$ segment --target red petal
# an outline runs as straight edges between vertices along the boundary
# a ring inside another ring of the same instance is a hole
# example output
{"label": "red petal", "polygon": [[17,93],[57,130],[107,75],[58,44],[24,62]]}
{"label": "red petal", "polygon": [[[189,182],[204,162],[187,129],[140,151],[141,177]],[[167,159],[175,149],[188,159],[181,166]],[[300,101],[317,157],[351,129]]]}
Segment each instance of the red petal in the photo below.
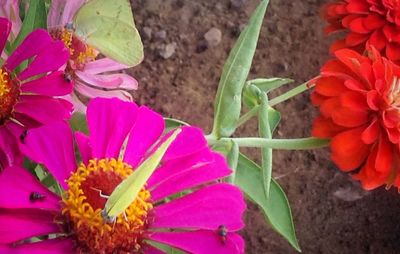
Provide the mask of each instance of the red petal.
{"label": "red petal", "polygon": [[340,101],[338,97],[333,97],[326,100],[321,104],[320,111],[323,116],[326,117],[330,118],[332,114],[336,111],[339,106],[340,108]]}
{"label": "red petal", "polygon": [[389,173],[392,167],[393,159],[392,149],[391,145],[387,139],[385,138],[381,138],[379,144],[378,151],[375,163],[376,170],[383,173]]}
{"label": "red petal", "polygon": [[367,160],[367,161],[365,165],[358,174],[354,174],[353,177],[354,178],[361,181],[363,188],[367,190],[371,190],[376,188],[382,185],[386,182],[387,176],[388,175],[383,175],[376,172],[375,168],[375,164],[377,153],[377,148],[373,148]]}
{"label": "red petal", "polygon": [[324,28],[324,32],[325,34],[329,34],[334,32],[336,31],[343,30],[344,28],[340,22],[336,21],[334,22],[330,22],[330,24]]}
{"label": "red petal", "polygon": [[346,127],[356,127],[364,124],[368,122],[368,112],[366,111],[355,111],[351,109],[347,108],[341,107],[332,112],[331,116],[334,122],[339,125]]}
{"label": "red petal", "polygon": [[349,24],[349,29],[354,32],[363,34],[367,34],[371,32],[364,24],[366,18],[362,17],[360,17],[353,19]]}
{"label": "red petal", "polygon": [[345,85],[348,89],[361,92],[365,91],[367,89],[364,83],[361,82],[357,80],[351,79],[349,79],[345,81]]}
{"label": "red petal", "polygon": [[388,137],[390,141],[390,142],[394,143],[399,144],[400,140],[400,132],[398,128],[386,128],[386,131],[388,135]]}
{"label": "red petal", "polygon": [[323,116],[318,116],[314,121],[312,129],[312,136],[322,138],[330,138],[334,136],[338,133],[342,131],[343,131],[343,127],[341,127],[333,123],[331,119],[322,117]]}
{"label": "red petal", "polygon": [[352,108],[350,109],[357,111],[367,111],[369,108],[366,100],[366,96],[362,93],[358,92],[349,91],[342,93],[340,96],[340,101],[343,107]]}
{"label": "red petal", "polygon": [[368,41],[370,45],[374,46],[376,49],[380,51],[386,46],[387,42],[386,38],[383,33],[382,30],[375,30],[371,35],[369,41]]}
{"label": "red petal", "polygon": [[364,128],[356,128],[340,133],[333,138],[331,142],[331,146],[332,154],[331,156],[333,161],[337,164],[340,169],[344,171],[348,171],[353,170],[358,167],[364,162],[368,155],[369,151],[369,146],[364,144],[361,140],[361,134]]}
{"label": "red petal", "polygon": [[355,51],[347,49],[343,49],[335,52],[335,56],[346,66],[355,73],[359,73],[360,68],[363,63],[370,63],[371,61],[366,57],[361,55]]}
{"label": "red petal", "polygon": [[358,15],[354,14],[353,15],[349,15],[344,17],[342,20],[342,25],[347,28],[351,27],[350,26],[350,23],[354,21],[353,20],[360,18],[362,18],[362,15]]}
{"label": "red petal", "polygon": [[393,61],[397,61],[400,60],[400,45],[396,43],[389,43],[386,48],[386,55],[389,59]]}
{"label": "red petal", "polygon": [[369,107],[373,110],[379,110],[380,100],[379,96],[380,97],[379,93],[375,90],[372,90],[367,93],[367,103]]}
{"label": "red petal", "polygon": [[329,52],[332,54],[334,54],[336,51],[347,47],[347,45],[345,39],[340,39],[342,40],[338,40],[331,44],[330,49],[329,47]]}
{"label": "red petal", "polygon": [[383,32],[389,42],[400,42],[400,28],[396,27],[398,26],[391,25],[387,25],[383,27]]}
{"label": "red petal", "polygon": [[379,15],[375,14],[369,14],[364,20],[364,21],[363,25],[369,30],[375,30],[381,27],[386,24],[386,20]]}
{"label": "red petal", "polygon": [[341,79],[349,79],[354,78],[357,76],[342,63],[336,59],[332,60],[327,61],[321,69],[321,75],[330,76],[334,76]]}
{"label": "red petal", "polygon": [[314,91],[311,95],[311,101],[314,106],[320,106],[328,97],[320,95],[319,93],[315,92]]}
{"label": "red petal", "polygon": [[331,76],[332,77],[322,77],[317,79],[316,82],[316,86],[315,88],[318,93],[325,96],[337,96],[346,91],[347,89],[344,85],[342,80],[339,79]]}
{"label": "red petal", "polygon": [[374,63],[372,65],[374,76],[376,80],[380,80],[378,79],[384,80],[385,78],[386,73],[388,69],[384,64],[383,61],[374,61]]}
{"label": "red petal", "polygon": [[370,125],[363,131],[362,136],[362,141],[366,144],[370,144],[374,143],[377,139],[379,134],[380,134],[380,127],[378,122],[376,118],[374,118]]}
{"label": "red petal", "polygon": [[367,34],[362,34],[351,32],[346,36],[346,37],[345,41],[348,46],[352,47],[360,44],[366,41],[369,37],[369,35]]}
{"label": "red petal", "polygon": [[347,11],[352,13],[361,14],[368,14],[369,10],[369,5],[365,2],[355,1],[351,1],[347,4],[346,9]]}

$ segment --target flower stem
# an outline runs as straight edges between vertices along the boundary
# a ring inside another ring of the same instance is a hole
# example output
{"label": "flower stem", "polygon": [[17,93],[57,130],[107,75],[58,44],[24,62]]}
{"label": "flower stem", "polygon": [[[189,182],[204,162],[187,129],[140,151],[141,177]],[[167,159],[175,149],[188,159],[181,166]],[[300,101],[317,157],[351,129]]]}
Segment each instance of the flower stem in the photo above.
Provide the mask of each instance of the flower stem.
{"label": "flower stem", "polygon": [[236,128],[238,128],[239,127],[258,114],[259,106],[260,105],[258,105],[254,107],[249,111],[239,118],[239,119],[236,124]]}
{"label": "flower stem", "polygon": [[239,138],[222,138],[218,140],[209,137],[207,140],[210,145],[214,145],[221,142],[228,142],[232,141],[236,142],[239,147],[259,147],[275,149],[290,150],[304,150],[320,148],[327,147],[330,141],[329,139],[323,139],[311,137],[307,138],[289,139],[277,139],[257,138],[253,137]]}
{"label": "flower stem", "polygon": [[309,81],[307,81],[302,84],[274,98],[269,101],[269,105],[272,107],[293,97],[311,88],[312,87],[308,85]]}

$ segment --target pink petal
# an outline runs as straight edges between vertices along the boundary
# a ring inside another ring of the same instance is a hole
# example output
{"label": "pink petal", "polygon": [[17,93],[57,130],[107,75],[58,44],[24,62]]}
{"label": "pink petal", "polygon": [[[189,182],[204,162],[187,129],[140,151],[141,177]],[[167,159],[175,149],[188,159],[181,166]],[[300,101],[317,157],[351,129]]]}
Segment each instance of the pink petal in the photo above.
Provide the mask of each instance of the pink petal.
{"label": "pink petal", "polygon": [[63,122],[50,124],[39,128],[29,130],[25,140],[25,144],[21,146],[22,150],[28,157],[36,162],[44,164],[65,190],[67,188],[66,179],[68,179],[71,173],[76,170],[77,166],[74,153],[73,138],[72,132],[67,123]]}
{"label": "pink petal", "polygon": [[67,82],[64,76],[64,73],[60,71],[57,71],[50,74],[29,82],[25,83],[21,85],[21,93],[33,93],[50,96],[61,96],[69,94],[72,92],[73,85],[72,82]]}
{"label": "pink petal", "polygon": [[23,244],[15,246],[15,247],[11,245],[7,246],[0,246],[0,253],[17,254],[76,254],[75,244],[71,239],[67,238],[68,239],[56,238],[58,239],[44,240],[39,242]]}
{"label": "pink petal", "polygon": [[22,71],[18,76],[18,80],[24,80],[33,76],[51,71],[57,70],[66,63],[69,58],[70,54],[68,49],[64,45],[63,41],[56,41],[48,44],[45,49],[41,50],[36,56],[33,61],[29,64],[27,68]]}
{"label": "pink petal", "polygon": [[88,162],[92,157],[92,153],[90,145],[90,140],[88,136],[81,132],[75,132],[75,138],[78,146],[79,152],[80,150],[81,158],[83,163],[87,164]]}
{"label": "pink petal", "polygon": [[135,121],[138,109],[135,103],[125,102],[115,98],[111,99],[95,98],[89,104],[87,110],[87,118],[90,135],[90,143],[92,147],[92,156],[96,158],[118,158],[122,145],[125,140]]}
{"label": "pink petal", "polygon": [[[214,153],[214,157],[212,161],[206,162],[201,162],[188,168],[183,168],[177,164],[175,168],[169,168],[172,173],[155,185],[150,188],[154,188],[151,192],[152,194],[152,200],[157,201],[166,197],[184,190],[189,189],[202,184],[220,179],[229,175],[231,172],[227,165],[224,157],[218,154]],[[148,184],[148,189],[150,186]]]}
{"label": "pink petal", "polygon": [[48,27],[50,28],[59,27],[63,27],[68,23],[72,22],[73,18],[73,17],[78,9],[84,4],[85,0],[52,0],[48,16]]}
{"label": "pink petal", "polygon": [[[0,193],[7,193],[7,195],[0,195],[0,207],[5,208],[28,208],[45,209],[58,211],[60,208],[59,202],[60,198],[46,188],[30,173],[26,170],[20,167],[8,167],[1,172],[0,177]],[[43,199],[32,200],[31,196],[33,192],[43,195]]]}
{"label": "pink petal", "polygon": [[225,241],[219,236],[217,231],[197,230],[199,231],[185,232],[165,232],[153,233],[149,239],[172,246],[188,252],[188,253],[203,254],[217,253],[220,254],[239,254],[244,253],[244,242],[240,235],[233,233],[228,233]]}
{"label": "pink petal", "polygon": [[155,112],[144,106],[141,106],[137,112],[137,117],[132,129],[130,132],[128,141],[126,149],[124,155],[124,161],[131,165],[131,166],[136,167],[142,159],[144,159],[146,151],[158,140],[164,129],[164,120],[162,116]]}
{"label": "pink petal", "polygon": [[105,91],[100,88],[97,89],[93,87],[91,87],[84,83],[78,80],[75,81],[75,85],[74,87],[76,91],[77,92],[82,95],[89,98],[94,98],[98,97],[105,98],[117,98],[124,101],[128,101],[131,102],[132,100],[132,96],[129,92],[122,90],[115,90]]}
{"label": "pink petal", "polygon": [[96,75],[87,73],[86,72],[76,71],[75,73],[80,80],[84,83],[104,89],[118,89],[133,90],[137,89],[138,85],[137,81],[132,77],[126,74],[109,74],[99,75],[101,74]]}
{"label": "pink petal", "polygon": [[154,208],[154,220],[151,225],[152,228],[170,228],[193,229],[205,229],[212,230],[216,229],[221,225],[225,225],[229,231],[235,231],[244,227],[242,216],[246,206],[243,195],[237,187],[229,184],[221,183],[208,186],[189,194],[161,205]]}
{"label": "pink petal", "polygon": [[0,17],[0,53],[2,52],[4,48],[11,30],[11,23],[8,19]]}
{"label": "pink petal", "polygon": [[124,65],[117,62],[109,58],[104,58],[90,62],[85,65],[84,72],[88,74],[98,74],[106,72],[117,71],[118,71],[129,68],[129,66]]}
{"label": "pink petal", "polygon": [[189,168],[196,167],[200,164],[211,164],[214,160],[214,153],[210,149],[206,148],[197,153],[193,154],[173,160],[170,160],[164,163],[158,168],[156,170],[152,175],[147,182],[147,187],[152,188],[156,185],[162,182],[167,178]]}
{"label": "pink petal", "polygon": [[[186,127],[181,127],[182,131],[171,145],[163,158],[163,162],[196,153],[208,146],[206,141],[202,130],[198,128],[194,127],[184,126]],[[167,135],[165,136],[171,135],[172,131]]]}
{"label": "pink petal", "polygon": [[39,236],[51,233],[56,233],[60,232],[60,227],[54,223],[54,214],[47,211],[43,211],[38,209],[0,209],[0,244],[7,244],[26,239],[36,236]]}
{"label": "pink petal", "polygon": [[49,46],[47,45],[51,43],[52,39],[46,30],[42,29],[38,29],[28,34],[23,42],[16,48],[14,52],[10,55],[5,64],[5,66],[8,70],[13,71],[19,64],[25,60],[30,58],[38,54],[43,48]]}
{"label": "pink petal", "polygon": [[17,165],[21,165],[23,160],[23,157],[19,148],[18,142],[14,132],[9,128],[11,123],[6,123],[6,125],[0,126],[0,171],[6,167],[9,166]]}
{"label": "pink petal", "polygon": [[21,95],[20,100],[14,107],[15,112],[24,114],[39,122],[45,124],[65,120],[70,118],[72,113],[72,104],[67,101],[62,99],[58,99],[47,96],[35,95]]}

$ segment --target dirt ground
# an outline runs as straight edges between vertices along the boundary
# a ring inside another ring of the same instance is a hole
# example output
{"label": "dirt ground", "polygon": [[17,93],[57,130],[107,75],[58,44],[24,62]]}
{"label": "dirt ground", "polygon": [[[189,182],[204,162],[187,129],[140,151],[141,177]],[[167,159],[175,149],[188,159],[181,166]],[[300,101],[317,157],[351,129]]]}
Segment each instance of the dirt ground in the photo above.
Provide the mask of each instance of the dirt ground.
{"label": "dirt ground", "polygon": [[[139,104],[147,104],[165,115],[177,118],[201,127],[207,132],[211,131],[213,115],[213,102],[223,64],[241,29],[259,0],[202,0],[134,0],[132,3],[136,22],[143,37],[145,48],[145,61],[130,71],[139,81],[140,87],[135,96]],[[369,193],[365,192],[345,174],[338,171],[330,161],[327,149],[297,152],[274,151],[274,175],[283,187],[288,196],[292,209],[297,234],[303,253],[400,253],[400,197],[396,190],[380,189]],[[284,88],[280,92],[303,82],[317,75],[320,67],[329,56],[328,51],[330,40],[324,37],[322,30],[324,24],[319,17],[319,10],[326,0],[271,0],[263,26],[250,77],[286,77],[294,79],[296,83]],[[249,204],[249,209],[246,216],[246,227],[242,234],[246,240],[246,253],[296,253],[293,249],[265,223],[262,215],[254,205]],[[278,130],[275,138],[302,137],[309,136],[312,120],[316,113],[312,106],[306,93],[278,106],[283,118]],[[221,42],[213,47],[207,47],[204,40],[204,34],[214,26],[222,32]],[[248,136],[256,134],[256,122],[252,121],[245,127],[240,129],[238,135]],[[252,156],[257,152],[251,150]]]}

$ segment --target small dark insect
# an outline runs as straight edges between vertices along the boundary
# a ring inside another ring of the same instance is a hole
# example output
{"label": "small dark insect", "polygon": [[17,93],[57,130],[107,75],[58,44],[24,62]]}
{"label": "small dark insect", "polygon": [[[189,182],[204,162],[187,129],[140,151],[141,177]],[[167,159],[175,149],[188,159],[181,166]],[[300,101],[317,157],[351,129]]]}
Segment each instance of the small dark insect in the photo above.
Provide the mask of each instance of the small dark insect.
{"label": "small dark insect", "polygon": [[32,203],[33,202],[45,199],[46,197],[46,196],[40,193],[36,192],[31,192],[30,197],[29,195],[29,199]]}
{"label": "small dark insect", "polygon": [[69,30],[73,30],[74,28],[73,23],[68,23],[66,24],[65,25],[65,29]]}
{"label": "small dark insect", "polygon": [[227,229],[225,225],[220,225],[218,228],[218,234],[220,238],[222,243],[225,244],[227,235]]}
{"label": "small dark insect", "polygon": [[72,82],[72,75],[69,73],[65,72],[64,75],[64,80],[68,82],[68,83]]}
{"label": "small dark insect", "polygon": [[25,144],[25,140],[27,135],[27,130],[24,130],[22,134],[20,136],[20,142],[24,144]]}

